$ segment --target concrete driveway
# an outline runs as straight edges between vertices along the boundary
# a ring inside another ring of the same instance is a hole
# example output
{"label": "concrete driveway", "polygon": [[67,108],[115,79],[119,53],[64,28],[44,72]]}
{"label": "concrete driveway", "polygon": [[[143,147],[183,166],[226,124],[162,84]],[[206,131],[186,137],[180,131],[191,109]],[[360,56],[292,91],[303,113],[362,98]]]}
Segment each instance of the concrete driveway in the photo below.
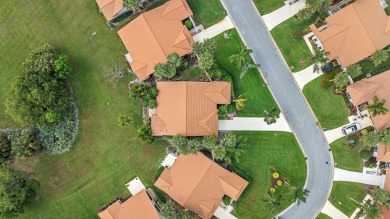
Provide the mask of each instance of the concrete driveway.
{"label": "concrete driveway", "polygon": [[261,74],[266,81],[273,95],[291,128],[296,136],[304,154],[307,158],[307,175],[305,187],[310,191],[307,202],[299,205],[293,204],[278,216],[282,218],[293,219],[311,219],[317,216],[325,204],[327,200],[331,190],[333,178],[333,160],[331,152],[322,132],[317,125],[318,124],[304,97],[293,78],[284,60],[278,51],[262,19],[253,4],[252,0],[220,0],[223,4],[245,43],[253,51],[252,55],[256,64],[260,64]]}
{"label": "concrete driveway", "polygon": [[217,23],[210,27],[193,36],[194,41],[197,42],[201,42],[207,39],[210,39],[222,33],[227,30],[234,28],[234,26],[229,16],[226,16],[226,17]]}
{"label": "concrete driveway", "polygon": [[[350,116],[349,118],[348,116],[349,123],[334,129],[324,132],[326,138],[329,143],[331,143],[345,136],[342,132],[342,128],[348,125],[355,123],[357,123],[361,125],[361,129],[363,129],[373,125],[371,118],[369,116],[367,117],[359,118],[356,116]],[[367,114],[368,116],[368,112],[367,110],[363,111],[362,112],[363,115]]]}
{"label": "concrete driveway", "polygon": [[288,4],[289,1],[286,1],[286,5],[270,13],[263,16],[262,15],[265,24],[269,31],[270,30],[271,30],[278,25],[288,19],[292,17],[299,12],[299,10],[303,9],[305,5],[305,1],[303,0],[299,0],[299,1],[291,5]]}
{"label": "concrete driveway", "polygon": [[345,170],[337,168],[335,168],[334,181],[343,181],[360,183],[369,185],[380,186],[382,185],[383,177],[385,176],[380,175],[380,176],[350,171]]}
{"label": "concrete driveway", "polygon": [[291,132],[289,125],[283,115],[282,115],[278,118],[276,123],[269,125],[265,122],[264,123],[264,118],[256,117],[234,117],[233,120],[219,120],[218,127],[219,131],[276,131]]}

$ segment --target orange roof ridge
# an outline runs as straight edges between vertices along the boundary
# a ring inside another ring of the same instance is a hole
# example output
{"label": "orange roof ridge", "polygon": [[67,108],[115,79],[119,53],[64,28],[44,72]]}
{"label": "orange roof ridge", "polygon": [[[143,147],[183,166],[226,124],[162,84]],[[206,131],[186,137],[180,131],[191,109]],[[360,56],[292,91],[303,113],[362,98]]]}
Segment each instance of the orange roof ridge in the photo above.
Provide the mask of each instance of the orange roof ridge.
{"label": "orange roof ridge", "polygon": [[167,187],[168,187],[172,185],[172,181],[170,171],[169,169],[164,169],[164,170],[160,176],[161,178],[165,182],[165,186],[164,183],[160,186]]}
{"label": "orange roof ridge", "polygon": [[199,120],[199,125],[205,129],[210,133],[215,135],[215,133],[213,131],[212,127],[209,126],[209,122],[211,119],[212,118],[216,115],[218,115],[218,109],[216,110],[209,115],[204,118],[200,121]]}
{"label": "orange roof ridge", "polygon": [[[163,17],[168,14],[174,11],[178,8],[182,6],[183,5],[179,3],[183,3],[180,1],[176,1],[172,0],[168,2],[165,7],[161,14],[161,17]],[[174,4],[175,3],[177,4]]]}
{"label": "orange roof ridge", "polygon": [[360,13],[358,13],[356,8],[354,7],[357,7],[353,4],[350,5],[353,5],[353,8],[359,20],[362,25],[363,28],[371,43],[375,48],[376,46],[374,42],[374,40],[373,40],[371,35],[367,29],[365,21],[364,23],[363,20],[360,15]]}
{"label": "orange roof ridge", "polygon": [[[148,20],[148,19],[145,18],[144,14],[148,13],[150,12],[146,12],[140,15],[144,16],[143,17],[150,31],[154,37],[154,38],[158,43],[157,42],[158,47],[162,53],[162,54],[166,55],[159,41],[159,39],[158,34],[155,33]],[[154,69],[154,66],[153,67]]]}
{"label": "orange roof ridge", "polygon": [[151,125],[153,133],[155,134],[159,134],[163,130],[166,128],[166,124],[157,114],[153,114],[155,115],[152,115],[152,122],[153,124]]}
{"label": "orange roof ridge", "polygon": [[217,202],[217,200],[213,199],[215,200],[209,200],[199,201],[199,205],[201,208],[203,213],[203,217],[207,217],[208,214],[212,211],[215,206],[215,204],[219,204]]}

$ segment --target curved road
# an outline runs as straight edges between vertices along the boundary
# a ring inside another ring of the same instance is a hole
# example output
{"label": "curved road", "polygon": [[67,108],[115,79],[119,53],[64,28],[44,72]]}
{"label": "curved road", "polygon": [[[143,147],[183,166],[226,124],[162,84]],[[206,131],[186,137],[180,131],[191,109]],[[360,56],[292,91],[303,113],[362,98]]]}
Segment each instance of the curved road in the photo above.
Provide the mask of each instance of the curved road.
{"label": "curved road", "polygon": [[305,186],[310,192],[306,203],[301,203],[298,207],[295,203],[279,215],[283,219],[311,219],[317,216],[327,201],[331,189],[333,177],[333,161],[329,146],[317,124],[316,120],[305,100],[303,95],[297,86],[283,59],[278,52],[275,45],[264,24],[250,0],[221,0],[224,6],[246,44],[249,48],[253,50],[252,54],[255,62],[261,65],[261,72],[280,107],[296,136],[307,159],[308,173]]}

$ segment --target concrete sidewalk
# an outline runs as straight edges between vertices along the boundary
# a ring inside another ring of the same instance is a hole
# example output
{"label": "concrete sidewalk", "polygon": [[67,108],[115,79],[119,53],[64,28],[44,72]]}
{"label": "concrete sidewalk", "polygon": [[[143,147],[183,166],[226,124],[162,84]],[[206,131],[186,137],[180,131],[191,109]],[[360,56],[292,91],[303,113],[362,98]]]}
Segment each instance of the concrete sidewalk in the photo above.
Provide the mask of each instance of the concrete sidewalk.
{"label": "concrete sidewalk", "polygon": [[314,64],[306,68],[301,71],[292,74],[296,81],[300,89],[303,90],[304,86],[310,82],[311,81],[324,74],[322,72],[318,73],[314,73],[313,71],[314,67]]}
{"label": "concrete sidewalk", "polygon": [[270,31],[275,27],[283,22],[288,19],[292,17],[305,7],[305,1],[303,0],[299,0],[299,1],[291,5],[288,4],[288,1],[286,1],[286,5],[270,13],[263,16],[262,17],[267,28]]}
{"label": "concrete sidewalk", "polygon": [[234,26],[229,16],[226,16],[225,18],[212,26],[208,28],[193,36],[194,41],[197,42],[201,42],[205,40],[206,39],[210,39],[222,33],[227,30],[234,28]]}
{"label": "concrete sidewalk", "polygon": [[338,209],[332,205],[329,201],[327,201],[324,207],[321,212],[329,216],[334,219],[349,219],[349,217],[347,216]]}
{"label": "concrete sidewalk", "polygon": [[258,117],[234,117],[233,120],[219,120],[218,127],[219,131],[278,131],[291,132],[291,130],[286,120],[282,114],[281,114],[276,123],[274,124],[269,125],[264,122],[264,118]]}
{"label": "concrete sidewalk", "polygon": [[382,182],[383,176],[380,176],[362,173],[349,171],[337,168],[335,168],[334,177],[334,181],[343,181],[359,183],[370,185],[379,186],[383,183]]}
{"label": "concrete sidewalk", "polygon": [[[342,128],[350,124],[354,123],[358,123],[361,125],[361,129],[363,129],[373,125],[371,118],[369,116],[367,117],[361,118],[357,118],[357,116],[350,116],[349,118],[348,116],[349,123],[335,129],[334,129],[324,132],[326,138],[329,144],[335,141],[340,138],[344,137],[345,136],[342,132]],[[361,112],[362,115],[369,115],[368,111],[366,110]]]}

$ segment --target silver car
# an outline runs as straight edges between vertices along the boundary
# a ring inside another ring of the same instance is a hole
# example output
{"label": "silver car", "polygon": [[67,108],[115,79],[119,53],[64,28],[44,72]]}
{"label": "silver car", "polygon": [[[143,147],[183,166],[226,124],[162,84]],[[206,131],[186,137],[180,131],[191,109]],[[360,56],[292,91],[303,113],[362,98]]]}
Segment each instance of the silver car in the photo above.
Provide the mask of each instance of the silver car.
{"label": "silver car", "polygon": [[355,132],[360,130],[361,129],[361,125],[358,123],[353,123],[353,124],[346,126],[342,128],[342,132],[344,135],[348,135]]}

